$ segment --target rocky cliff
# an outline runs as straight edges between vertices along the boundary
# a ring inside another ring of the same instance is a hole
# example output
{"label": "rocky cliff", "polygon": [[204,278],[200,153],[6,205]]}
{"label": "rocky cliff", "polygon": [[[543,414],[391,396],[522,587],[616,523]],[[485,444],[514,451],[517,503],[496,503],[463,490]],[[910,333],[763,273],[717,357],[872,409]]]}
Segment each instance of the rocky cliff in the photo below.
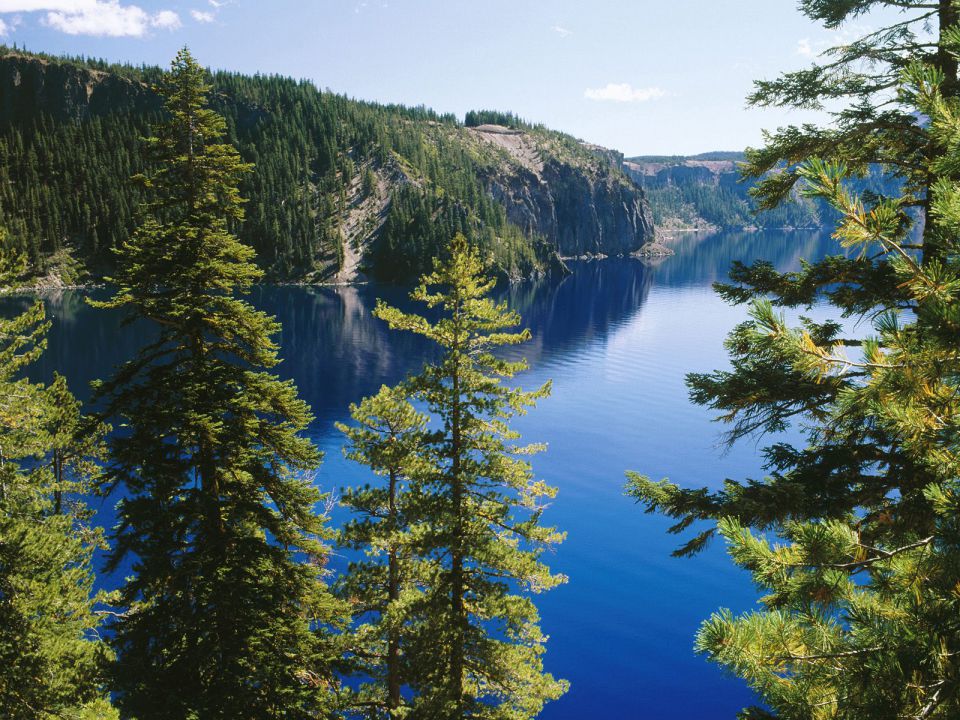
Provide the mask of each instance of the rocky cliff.
{"label": "rocky cliff", "polygon": [[160,102],[144,83],[118,74],[26,54],[9,52],[0,56],[0,115],[6,123],[15,124],[30,123],[39,114],[55,121],[81,122],[95,116],[134,111],[159,110]]}
{"label": "rocky cliff", "polygon": [[486,125],[467,129],[476,140],[500,150],[501,162],[489,164],[483,172],[485,185],[494,198],[505,206],[509,220],[527,232],[541,234],[565,257],[589,254],[625,254],[636,250],[653,237],[653,225],[649,206],[642,191],[621,171],[622,155],[614,151],[538,132],[514,130],[499,126]]}

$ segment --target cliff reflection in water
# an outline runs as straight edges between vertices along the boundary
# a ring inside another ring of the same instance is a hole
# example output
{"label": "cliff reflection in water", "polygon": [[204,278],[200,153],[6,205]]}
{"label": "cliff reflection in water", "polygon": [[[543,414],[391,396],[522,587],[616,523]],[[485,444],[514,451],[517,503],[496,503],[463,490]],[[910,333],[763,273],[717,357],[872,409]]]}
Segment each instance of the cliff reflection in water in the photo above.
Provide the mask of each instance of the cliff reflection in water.
{"label": "cliff reflection in water", "polygon": [[[730,263],[765,258],[781,270],[798,269],[801,259],[816,259],[838,247],[825,233],[797,232],[680,234],[673,243],[676,255],[651,266],[632,258],[572,262],[570,277],[500,287],[496,295],[521,314],[534,339],[509,351],[528,358],[532,369],[517,379],[529,387],[553,378],[554,394],[516,424],[526,441],[548,443],[549,451],[534,458],[536,473],[560,489],[547,517],[569,536],[548,563],[571,582],[536,599],[550,643],[545,659],[547,670],[571,681],[571,692],[545,709],[542,720],[575,720],[606,711],[619,718],[666,717],[728,718],[753,700],[748,690],[690,652],[697,625],[721,603],[739,612],[757,600],[751,582],[732,567],[719,542],[693,562],[670,559],[678,538],[667,534],[664,518],[646,516],[623,496],[623,470],[633,468],[690,485],[718,483],[724,478],[762,475],[755,445],[746,443],[721,456],[713,444],[719,429],[708,410],[689,404],[683,375],[725,366],[724,335],[744,317],[745,309],[725,306],[710,289],[711,282],[725,279]],[[317,416],[309,431],[326,456],[315,481],[326,491],[371,481],[365,470],[341,457],[342,439],[332,423],[348,419],[348,405],[418,369],[433,351],[425,341],[408,334],[392,332],[370,314],[378,297],[409,310],[408,287],[364,285],[353,287],[259,287],[250,300],[283,323],[281,376],[293,379]],[[145,324],[122,325],[120,313],[90,309],[81,292],[66,292],[46,297],[52,323],[48,351],[33,372],[34,378],[49,380],[55,370],[65,374],[74,392],[87,398],[89,380],[105,377],[156,332]],[[100,524],[112,526],[114,495],[95,504]],[[29,304],[30,298],[0,298],[0,313],[8,314]],[[113,577],[100,576],[101,586],[115,585]]]}
{"label": "cliff reflection in water", "polygon": [[[499,286],[495,295],[519,313],[532,334],[532,341],[510,352],[527,357],[532,366],[583,350],[584,346],[605,341],[611,331],[641,311],[652,286],[682,287],[724,280],[731,261],[765,258],[781,269],[797,269],[801,258],[817,258],[837,247],[827,233],[800,232],[747,232],[680,235],[671,243],[677,254],[651,266],[633,257],[571,262],[571,276]],[[376,391],[381,384],[393,384],[431,358],[430,344],[409,334],[391,332],[371,314],[378,297],[408,310],[418,309],[407,299],[408,287],[370,284],[344,287],[260,286],[249,297],[258,308],[276,316],[282,325],[281,343],[283,362],[276,372],[294,379],[317,416],[317,430],[322,433],[332,422],[345,416],[348,404]],[[51,324],[46,355],[30,372],[35,379],[49,380],[55,370],[66,375],[74,392],[86,399],[90,381],[106,376],[152,337],[152,328],[143,324],[123,325],[120,312],[94,310],[85,302],[86,292],[62,291],[44,295]],[[0,297],[0,312],[8,315],[29,305],[28,296]],[[106,297],[105,289],[88,293],[95,298]]]}

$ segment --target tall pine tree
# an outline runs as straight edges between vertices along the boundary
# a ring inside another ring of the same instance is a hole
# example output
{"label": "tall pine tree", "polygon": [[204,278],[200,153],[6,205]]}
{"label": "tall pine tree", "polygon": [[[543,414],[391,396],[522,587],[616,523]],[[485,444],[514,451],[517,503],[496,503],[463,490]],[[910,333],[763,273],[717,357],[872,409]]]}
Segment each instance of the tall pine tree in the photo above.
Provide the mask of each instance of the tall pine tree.
{"label": "tall pine tree", "polygon": [[[696,647],[752,684],[767,707],[745,710],[748,718],[950,718],[959,713],[960,627],[956,622],[960,548],[956,519],[958,490],[958,381],[960,178],[957,59],[960,47],[956,2],[810,0],[801,7],[832,28],[879,7],[903,11],[901,21],[832,52],[834,61],[757,86],[756,101],[809,106],[846,97],[851,100],[830,129],[789,128],[769,137],[767,148],[751,153],[751,172],[790,165],[759,184],[759,196],[772,204],[801,179],[807,192],[830,202],[843,217],[834,235],[841,246],[857,250],[852,257],[834,256],[782,275],[766,263],[733,267],[731,284],[718,287],[728,300],[751,303],[751,315],[728,339],[732,369],[687,378],[694,401],[720,411],[732,441],[757,433],[778,432],[793,423],[803,431],[804,445],[778,442],[765,449],[767,478],[726,482],[721,490],[689,489],[632,474],[630,490],[639,501],[678,520],[672,531],[681,533],[699,520],[711,521],[677,552],[697,552],[719,528],[736,560],[766,592],[757,611],[737,617],[723,610],[702,625]],[[891,197],[853,193],[849,180],[875,161],[903,184],[903,195]],[[825,301],[836,310],[832,318],[791,328],[775,307],[802,307]],[[866,318],[874,328],[867,338],[849,333],[844,317]]]}
{"label": "tall pine tree", "polygon": [[[0,320],[0,716],[30,720],[65,717],[100,719],[116,717],[105,694],[106,667],[111,653],[99,634],[102,617],[97,608],[108,596],[94,591],[93,553],[104,544],[102,533],[90,525],[90,511],[78,497],[91,489],[102,428],[92,425],[83,437],[79,406],[60,376],[48,387],[23,379],[23,370],[43,353],[47,328],[43,303],[37,299],[28,310],[12,318]],[[25,267],[4,254],[0,258],[0,287]]]}
{"label": "tall pine tree", "polygon": [[437,430],[425,437],[419,455],[433,467],[419,469],[412,479],[419,509],[411,523],[419,563],[419,597],[408,606],[399,644],[411,658],[411,674],[404,678],[411,688],[413,716],[433,719],[464,718],[516,719],[536,717],[546,702],[561,697],[568,684],[542,671],[545,638],[539,629],[537,609],[529,596],[563,583],[563,576],[552,574],[541,559],[543,552],[563,539],[562,533],[540,524],[544,499],[553,497],[555,490],[535,477],[525,456],[541,448],[514,444],[519,437],[508,422],[549,393],[549,383],[531,392],[501,384],[527,366],[523,361],[507,361],[494,354],[496,348],[529,340],[529,331],[514,332],[520,317],[488,297],[496,282],[486,277],[478,251],[458,234],[451,243],[447,262],[436,262],[434,271],[424,276],[410,297],[440,315],[435,321],[379,303],[374,313],[395,329],[413,332],[434,341],[443,356],[409,381],[410,396],[424,405]]}
{"label": "tall pine tree", "polygon": [[276,322],[237,297],[262,275],[253,263],[253,251],[230,233],[243,217],[237,183],[248,170],[233,147],[220,142],[226,129],[223,119],[207,107],[207,74],[184,48],[157,90],[166,99],[166,116],[147,143],[157,171],[143,180],[148,200],[137,232],[120,248],[114,297],[98,306],[127,310],[129,318],[150,321],[158,336],[98,390],[108,415],[120,421],[111,448],[110,481],[123,487],[112,567],[129,557],[134,572],[121,591],[125,612],[113,625],[117,698],[124,713],[139,718],[316,718],[329,710],[332,650],[325,628],[336,619],[336,605],[324,583],[325,523],[314,509],[321,497],[308,475],[320,461],[315,447],[300,434],[312,417],[293,385],[266,372],[277,364]]}
{"label": "tall pine tree", "polygon": [[385,386],[375,395],[350,408],[355,425],[337,424],[347,437],[346,457],[367,466],[384,481],[380,484],[346,489],[341,502],[358,516],[342,528],[340,545],[365,554],[352,562],[340,582],[339,591],[348,599],[357,622],[349,637],[350,671],[361,678],[359,686],[344,703],[348,713],[363,717],[404,717],[410,705],[402,690],[417,678],[418,657],[413,656],[411,636],[424,626],[415,620],[422,602],[421,590],[429,575],[430,565],[419,556],[416,529],[431,516],[421,482],[434,467],[429,455],[427,417],[410,405],[408,388],[403,385],[393,388]]}

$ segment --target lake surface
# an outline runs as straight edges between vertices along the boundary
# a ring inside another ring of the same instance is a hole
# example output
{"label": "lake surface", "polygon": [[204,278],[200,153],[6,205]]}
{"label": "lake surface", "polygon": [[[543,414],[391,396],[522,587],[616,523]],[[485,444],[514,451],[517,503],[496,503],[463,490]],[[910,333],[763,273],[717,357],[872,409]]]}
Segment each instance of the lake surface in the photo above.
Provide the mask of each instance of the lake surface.
{"label": "lake surface", "polygon": [[[623,494],[624,470],[631,469],[686,485],[718,487],[725,478],[762,477],[756,443],[746,442],[726,453],[717,445],[723,428],[711,421],[711,413],[688,403],[684,374],[726,366],[723,338],[745,315],[745,308],[725,306],[710,289],[713,282],[724,279],[732,260],[768,259],[782,270],[798,268],[801,258],[816,258],[837,248],[827,235],[803,232],[685,235],[673,244],[678,254],[653,267],[628,258],[572,262],[573,274],[563,280],[518,284],[498,292],[522,317],[534,340],[515,351],[531,363],[517,381],[528,388],[553,378],[553,395],[515,424],[528,442],[548,442],[549,450],[533,459],[537,474],[560,489],[543,520],[568,532],[568,539],[547,562],[570,577],[569,583],[536,599],[549,640],[545,662],[549,671],[572,682],[570,692],[543,712],[545,720],[661,718],[730,719],[753,698],[743,685],[692,653],[697,625],[718,607],[747,610],[757,597],[748,576],[733,567],[719,543],[693,559],[670,558],[680,539],[665,533],[668,521],[644,513]],[[377,297],[409,308],[404,288],[367,285],[341,288],[266,287],[255,290],[251,300],[283,322],[281,376],[292,378],[317,415],[310,434],[327,455],[316,482],[328,491],[370,479],[363,469],[344,460],[335,421],[348,419],[348,405],[419,368],[432,351],[422,340],[392,332],[369,314]],[[89,309],[82,293],[70,292],[47,296],[52,323],[48,350],[32,375],[47,381],[55,370],[65,375],[77,396],[89,397],[88,384],[134,353],[150,332],[143,326],[121,328],[118,314]],[[110,524],[112,500],[99,508],[100,521]],[[7,298],[0,311],[27,301]]]}

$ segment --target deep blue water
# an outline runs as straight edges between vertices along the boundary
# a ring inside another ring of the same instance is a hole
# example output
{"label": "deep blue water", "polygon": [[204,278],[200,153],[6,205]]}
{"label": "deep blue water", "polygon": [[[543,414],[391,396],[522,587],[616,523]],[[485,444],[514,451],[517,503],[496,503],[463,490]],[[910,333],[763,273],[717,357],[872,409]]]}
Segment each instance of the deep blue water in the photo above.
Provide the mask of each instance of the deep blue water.
{"label": "deep blue water", "polygon": [[[747,442],[725,453],[718,445],[722,427],[712,422],[709,411],[690,405],[683,380],[686,373],[725,366],[724,336],[746,314],[743,307],[728,307],[713,294],[711,283],[724,278],[732,260],[770,259],[781,270],[798,268],[800,259],[818,257],[836,246],[824,235],[795,232],[684,236],[674,244],[678,254],[651,268],[632,258],[572,263],[573,275],[560,281],[519,284],[499,291],[532,330],[533,340],[518,350],[532,366],[518,381],[529,388],[553,378],[553,395],[516,423],[527,441],[549,443],[549,451],[534,458],[536,473],[560,489],[544,520],[568,532],[568,539],[548,561],[571,581],[537,599],[549,640],[545,666],[554,674],[572,681],[571,691],[542,714],[548,720],[579,720],[591,717],[729,719],[753,698],[745,687],[692,653],[693,637],[699,622],[720,606],[744,611],[757,597],[748,576],[734,568],[718,543],[692,560],[669,557],[680,540],[665,533],[668,521],[646,514],[622,493],[627,468],[688,485],[717,487],[726,477],[762,476],[756,443]],[[327,454],[316,481],[327,491],[370,478],[342,458],[335,421],[348,419],[348,405],[418,368],[431,351],[422,341],[389,331],[369,314],[377,297],[407,306],[403,288],[368,285],[342,288],[266,287],[257,289],[251,300],[283,322],[281,376],[293,378],[316,414],[310,435]],[[118,314],[89,309],[82,293],[70,292],[47,297],[52,323],[48,351],[33,373],[39,380],[61,371],[79,397],[88,397],[88,382],[104,375],[141,345],[149,330],[141,326],[121,328]],[[108,524],[112,513],[107,501],[98,516]],[[6,309],[25,300],[5,300]]]}

